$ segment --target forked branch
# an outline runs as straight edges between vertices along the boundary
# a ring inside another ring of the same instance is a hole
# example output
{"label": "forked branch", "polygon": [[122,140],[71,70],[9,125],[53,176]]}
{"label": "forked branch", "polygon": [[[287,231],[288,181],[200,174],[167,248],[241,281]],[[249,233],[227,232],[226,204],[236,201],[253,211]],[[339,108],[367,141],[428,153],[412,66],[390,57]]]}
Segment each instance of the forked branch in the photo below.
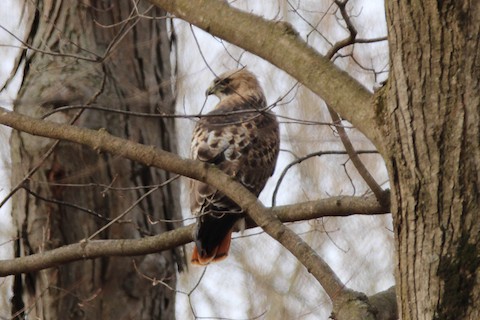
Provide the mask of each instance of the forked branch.
{"label": "forked branch", "polygon": [[[244,209],[252,220],[268,234],[278,241],[296,257],[320,283],[332,300],[350,293],[332,270],[318,254],[311,248],[294,232],[282,224],[278,217],[263,206],[257,198],[239,183],[215,167],[196,161],[182,158],[169,152],[150,146],[146,146],[110,135],[104,130],[95,131],[88,129],[31,118],[5,109],[0,109],[0,123],[4,124],[21,131],[40,136],[64,140],[88,146],[96,150],[107,152],[127,158],[131,160],[205,182],[220,190]],[[90,247],[88,241],[79,244],[85,251],[85,246],[90,250],[95,250]],[[158,244],[153,244],[148,240],[148,245],[157,250],[161,250]],[[166,242],[170,241],[169,235],[165,234]],[[126,240],[122,240],[122,249]]]}

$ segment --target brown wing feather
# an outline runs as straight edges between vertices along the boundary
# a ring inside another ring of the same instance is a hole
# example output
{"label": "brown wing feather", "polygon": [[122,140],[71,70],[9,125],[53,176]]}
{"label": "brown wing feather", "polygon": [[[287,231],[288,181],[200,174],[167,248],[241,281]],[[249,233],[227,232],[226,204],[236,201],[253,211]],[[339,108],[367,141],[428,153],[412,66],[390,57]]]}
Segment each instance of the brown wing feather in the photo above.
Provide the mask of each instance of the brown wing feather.
{"label": "brown wing feather", "polygon": [[[269,178],[273,173],[279,149],[279,139],[278,124],[274,115],[269,112],[251,112],[240,114],[232,114],[222,117],[210,117],[213,115],[237,111],[243,107],[229,100],[227,104],[220,106],[198,122],[194,132],[191,148],[191,158],[215,164],[223,171],[229,175],[235,177],[253,193],[258,196]],[[209,199],[208,203],[213,203],[228,209],[233,203],[215,189],[201,182],[192,181],[192,191],[195,196],[191,205],[192,213],[197,214],[202,213],[202,209],[206,204],[205,200]],[[247,101],[242,104],[252,105],[252,102]],[[255,101],[256,105],[260,101]]]}
{"label": "brown wing feather", "polygon": [[[258,196],[269,178],[273,173],[279,149],[279,134],[278,125],[274,113],[254,111],[266,107],[266,102],[261,89],[244,95],[233,94],[222,100],[216,108],[205,117],[199,120],[194,131],[191,148],[191,154],[192,158],[215,164],[219,168],[230,176],[234,177],[253,193]],[[230,234],[234,225],[242,216],[242,210],[232,201],[214,188],[198,181],[192,181],[191,188],[191,212],[198,217],[196,237],[196,249],[192,261],[203,265],[226,256],[230,242],[225,240]],[[220,256],[217,251],[219,247],[223,248]]]}

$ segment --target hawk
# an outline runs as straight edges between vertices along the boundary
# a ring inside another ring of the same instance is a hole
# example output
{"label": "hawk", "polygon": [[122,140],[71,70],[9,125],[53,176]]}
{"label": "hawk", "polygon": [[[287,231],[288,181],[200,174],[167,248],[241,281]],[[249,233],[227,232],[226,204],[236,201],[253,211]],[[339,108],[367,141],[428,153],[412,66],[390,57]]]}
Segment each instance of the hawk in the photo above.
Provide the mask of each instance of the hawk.
{"label": "hawk", "polygon": [[[227,72],[216,78],[206,92],[206,96],[215,94],[220,100],[215,109],[199,120],[194,130],[191,146],[191,154],[192,158],[215,165],[224,172],[233,177],[258,197],[269,177],[273,174],[279,151],[279,129],[275,114],[267,110],[266,99],[257,79],[252,73],[243,68]],[[232,232],[241,228],[244,215],[242,209],[231,200],[216,189],[204,183],[192,180],[191,191],[191,211],[197,218],[197,225],[195,233],[195,246],[192,256],[192,263],[203,265],[226,258],[230,245]]]}

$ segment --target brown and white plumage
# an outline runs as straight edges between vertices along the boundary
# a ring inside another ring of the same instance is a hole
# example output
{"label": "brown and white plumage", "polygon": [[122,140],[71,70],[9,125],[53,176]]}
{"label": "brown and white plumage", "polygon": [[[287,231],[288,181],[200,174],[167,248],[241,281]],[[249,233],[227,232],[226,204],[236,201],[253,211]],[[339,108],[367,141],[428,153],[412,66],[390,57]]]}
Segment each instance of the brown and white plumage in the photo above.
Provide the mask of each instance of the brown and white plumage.
{"label": "brown and white plumage", "polygon": [[[191,147],[191,158],[214,164],[230,176],[234,177],[253,193],[258,196],[264,187],[268,179],[273,173],[279,150],[279,132],[277,120],[273,113],[265,110],[266,106],[266,100],[263,91],[254,75],[245,69],[240,69],[224,73],[214,80],[213,84],[207,91],[207,95],[214,94],[221,99],[212,112],[198,121],[194,131]],[[212,261],[219,260],[227,256],[232,232],[236,223],[243,218],[243,212],[235,203],[214,188],[198,181],[192,181],[191,190],[191,212],[197,216],[197,226],[195,236],[195,246],[192,258],[192,263],[204,265]]]}

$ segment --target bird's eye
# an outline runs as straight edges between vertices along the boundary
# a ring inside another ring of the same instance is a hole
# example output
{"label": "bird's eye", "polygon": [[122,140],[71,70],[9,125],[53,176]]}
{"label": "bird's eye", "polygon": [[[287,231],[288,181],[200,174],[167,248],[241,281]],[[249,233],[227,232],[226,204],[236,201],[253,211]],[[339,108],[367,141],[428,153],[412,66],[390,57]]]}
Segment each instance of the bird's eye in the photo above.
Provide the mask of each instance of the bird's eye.
{"label": "bird's eye", "polygon": [[218,78],[214,80],[214,85],[217,86],[219,85],[224,86],[228,85],[231,81],[231,79],[230,78],[226,78],[220,79]]}

